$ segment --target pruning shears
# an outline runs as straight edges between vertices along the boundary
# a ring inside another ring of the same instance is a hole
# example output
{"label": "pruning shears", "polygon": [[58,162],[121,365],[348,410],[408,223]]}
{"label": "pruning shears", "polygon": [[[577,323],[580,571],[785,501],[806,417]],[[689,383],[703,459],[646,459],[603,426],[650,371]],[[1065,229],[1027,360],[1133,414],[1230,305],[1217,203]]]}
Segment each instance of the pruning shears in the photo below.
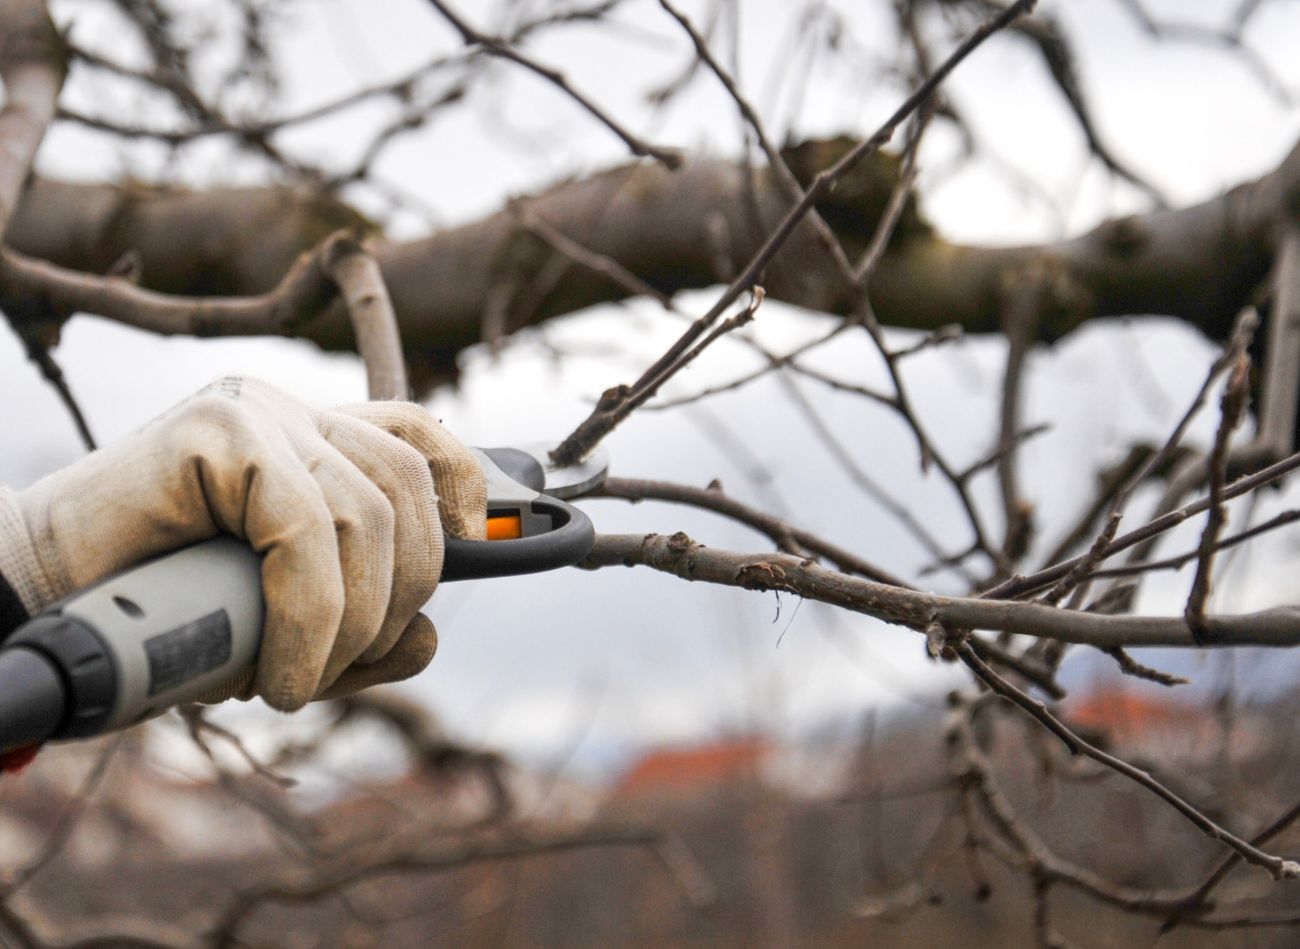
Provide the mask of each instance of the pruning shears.
{"label": "pruning shears", "polygon": [[[50,740],[82,738],[124,728],[220,688],[256,662],[263,621],[260,555],[236,538],[223,535],[132,568],[52,605],[17,629],[0,645],[0,756]],[[542,445],[472,450],[488,480],[488,540],[471,542],[446,535],[442,581],[508,576],[546,571],[577,563],[592,550],[595,534],[589,518],[566,501],[593,490],[605,480],[609,461],[601,448],[576,465],[555,466]]]}

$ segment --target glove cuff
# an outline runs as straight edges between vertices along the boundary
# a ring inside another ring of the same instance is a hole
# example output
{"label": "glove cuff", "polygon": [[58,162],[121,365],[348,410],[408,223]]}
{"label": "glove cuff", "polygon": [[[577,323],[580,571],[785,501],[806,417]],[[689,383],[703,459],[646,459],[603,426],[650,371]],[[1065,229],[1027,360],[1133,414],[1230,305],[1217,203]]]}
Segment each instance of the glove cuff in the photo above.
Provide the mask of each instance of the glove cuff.
{"label": "glove cuff", "polygon": [[16,617],[19,623],[54,599],[50,596],[16,493],[0,484],[0,632],[8,632],[17,607],[23,612]]}

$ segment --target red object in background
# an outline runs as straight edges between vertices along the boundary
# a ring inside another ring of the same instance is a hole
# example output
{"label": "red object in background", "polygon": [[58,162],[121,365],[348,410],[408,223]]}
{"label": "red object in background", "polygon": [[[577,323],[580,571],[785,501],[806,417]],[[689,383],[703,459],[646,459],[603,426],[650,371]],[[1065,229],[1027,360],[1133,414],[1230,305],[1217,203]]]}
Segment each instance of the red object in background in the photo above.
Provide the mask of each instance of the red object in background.
{"label": "red object in background", "polygon": [[752,739],[740,739],[682,748],[668,748],[649,752],[627,772],[619,783],[618,792],[621,796],[634,796],[645,793],[699,791],[755,778],[770,748],[764,741]]}
{"label": "red object in background", "polygon": [[41,746],[38,744],[31,744],[0,755],[0,773],[13,774],[21,773],[36,758]]}

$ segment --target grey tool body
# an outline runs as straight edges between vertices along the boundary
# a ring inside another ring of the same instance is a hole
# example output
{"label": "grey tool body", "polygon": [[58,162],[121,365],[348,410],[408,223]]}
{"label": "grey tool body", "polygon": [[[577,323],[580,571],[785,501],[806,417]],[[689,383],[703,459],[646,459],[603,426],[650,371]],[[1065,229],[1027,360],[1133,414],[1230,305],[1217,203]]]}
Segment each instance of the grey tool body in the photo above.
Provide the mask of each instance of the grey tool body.
{"label": "grey tool body", "polygon": [[264,619],[260,580],[261,558],[247,545],[232,537],[217,537],[138,566],[51,606],[8,638],[0,655],[0,752],[40,741],[83,737],[123,728],[182,703],[192,702],[235,678],[255,662]]}

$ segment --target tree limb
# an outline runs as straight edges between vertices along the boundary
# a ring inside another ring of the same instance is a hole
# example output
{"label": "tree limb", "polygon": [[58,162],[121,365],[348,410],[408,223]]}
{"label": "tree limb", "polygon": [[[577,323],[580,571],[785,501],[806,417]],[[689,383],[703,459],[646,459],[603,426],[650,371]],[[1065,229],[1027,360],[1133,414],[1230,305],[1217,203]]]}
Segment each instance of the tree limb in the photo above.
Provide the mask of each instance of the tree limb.
{"label": "tree limb", "polygon": [[936,595],[887,585],[830,570],[810,561],[782,553],[746,554],[703,546],[681,533],[670,535],[601,535],[583,566],[595,567],[644,565],[686,579],[762,591],[769,590],[788,592],[917,630],[925,630],[935,622],[951,629],[983,629],[1106,648],[1116,647],[1179,647],[1292,646],[1300,644],[1300,607],[1282,607],[1249,614],[1204,617],[1202,636],[1195,635],[1183,617],[1106,615],[1054,608],[1036,603]]}

